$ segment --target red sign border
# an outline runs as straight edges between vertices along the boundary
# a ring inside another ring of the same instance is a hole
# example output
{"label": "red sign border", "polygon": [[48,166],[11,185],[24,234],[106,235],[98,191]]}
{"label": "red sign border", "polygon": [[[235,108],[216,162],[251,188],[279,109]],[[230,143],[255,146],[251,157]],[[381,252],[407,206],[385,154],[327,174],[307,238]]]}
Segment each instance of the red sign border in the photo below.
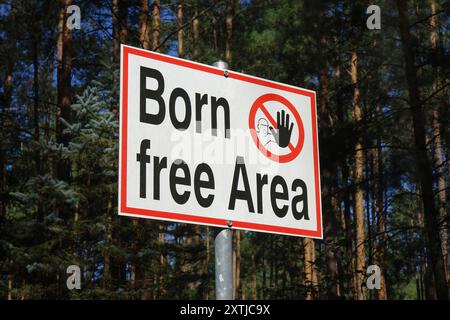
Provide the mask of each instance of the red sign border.
{"label": "red sign border", "polygon": [[[137,48],[121,45],[122,56],[121,81],[122,90],[121,95],[121,125],[120,123],[121,137],[120,141],[121,147],[121,167],[119,203],[119,215],[143,217],[150,217],[161,220],[169,220],[178,222],[206,224],[221,227],[228,228],[228,220],[185,214],[128,207],[126,203],[127,159],[128,100],[128,56],[132,54],[147,58],[217,75],[223,77],[223,70],[210,66]],[[299,88],[235,72],[228,71],[228,78],[302,95],[310,97],[311,103],[312,127],[314,167],[315,186],[316,208],[316,218],[317,226],[316,230],[301,229],[232,220],[232,228],[238,229],[258,231],[289,235],[309,237],[322,239],[321,204],[318,146],[316,109],[316,94],[312,91],[303,90]]]}

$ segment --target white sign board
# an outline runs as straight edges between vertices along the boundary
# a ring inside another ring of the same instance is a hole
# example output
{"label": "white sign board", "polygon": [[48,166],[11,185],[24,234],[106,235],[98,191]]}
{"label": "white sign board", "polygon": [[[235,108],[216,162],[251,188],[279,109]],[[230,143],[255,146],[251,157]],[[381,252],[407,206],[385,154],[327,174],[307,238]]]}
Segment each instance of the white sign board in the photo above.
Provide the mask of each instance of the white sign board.
{"label": "white sign board", "polygon": [[316,238],[322,238],[319,162],[315,95],[313,91],[262,79],[128,46],[121,46],[121,70],[119,215],[216,226]]}

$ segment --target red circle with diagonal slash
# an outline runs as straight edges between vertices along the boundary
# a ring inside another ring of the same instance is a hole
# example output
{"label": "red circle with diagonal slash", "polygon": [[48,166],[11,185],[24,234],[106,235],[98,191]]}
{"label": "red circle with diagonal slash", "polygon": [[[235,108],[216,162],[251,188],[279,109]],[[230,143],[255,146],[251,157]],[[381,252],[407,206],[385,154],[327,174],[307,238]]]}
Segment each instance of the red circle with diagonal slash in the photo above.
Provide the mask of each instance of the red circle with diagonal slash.
{"label": "red circle with diagonal slash", "polygon": [[[292,103],[285,98],[277,94],[265,94],[256,99],[252,106],[249,115],[249,126],[252,138],[259,149],[265,156],[274,161],[284,163],[291,161],[298,156],[303,147],[304,141],[304,129],[302,121],[299,114]],[[260,109],[269,121],[272,127],[276,130],[277,124],[264,105],[264,102],[276,101],[287,107],[293,115],[299,131],[298,137],[298,141],[295,147],[290,142],[288,146],[291,151],[290,153],[283,155],[276,155],[269,151],[260,141],[255,129],[255,117],[258,110]]]}

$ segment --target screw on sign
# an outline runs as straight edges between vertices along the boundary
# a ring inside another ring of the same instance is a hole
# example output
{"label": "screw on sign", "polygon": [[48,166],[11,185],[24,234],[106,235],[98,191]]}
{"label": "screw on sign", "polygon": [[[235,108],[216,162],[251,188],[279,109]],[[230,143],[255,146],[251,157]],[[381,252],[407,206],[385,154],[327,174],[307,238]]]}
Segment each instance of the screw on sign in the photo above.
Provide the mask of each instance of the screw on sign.
{"label": "screw on sign", "polygon": [[[283,163],[291,161],[297,157],[302,149],[304,141],[304,127],[300,115],[291,102],[285,98],[277,94],[265,94],[256,99],[251,108],[249,115],[249,127],[253,140],[261,152],[270,159],[277,162]],[[297,131],[298,140],[294,145],[291,141],[293,132]],[[255,120],[259,110],[264,116]],[[289,150],[287,153],[277,152],[287,148]],[[277,119],[276,122],[272,115],[275,111]],[[271,108],[268,110],[267,105],[270,103]],[[290,114],[294,117],[292,123]],[[254,127],[257,122],[257,128]]]}

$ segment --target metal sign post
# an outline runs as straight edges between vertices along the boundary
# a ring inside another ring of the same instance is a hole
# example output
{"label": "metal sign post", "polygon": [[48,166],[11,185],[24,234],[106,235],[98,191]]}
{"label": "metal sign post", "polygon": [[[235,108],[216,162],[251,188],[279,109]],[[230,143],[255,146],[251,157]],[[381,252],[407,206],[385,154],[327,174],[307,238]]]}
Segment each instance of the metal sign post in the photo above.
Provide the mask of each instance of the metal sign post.
{"label": "metal sign post", "polygon": [[[233,292],[232,251],[232,229],[219,229],[215,236],[215,274],[216,300],[233,300]],[[228,63],[219,60],[213,64],[216,67],[226,70],[228,69]],[[231,221],[229,224],[231,228]]]}
{"label": "metal sign post", "polygon": [[215,240],[215,270],[216,296],[216,300],[232,300],[233,290],[232,258],[232,229],[221,229],[216,233]]}

